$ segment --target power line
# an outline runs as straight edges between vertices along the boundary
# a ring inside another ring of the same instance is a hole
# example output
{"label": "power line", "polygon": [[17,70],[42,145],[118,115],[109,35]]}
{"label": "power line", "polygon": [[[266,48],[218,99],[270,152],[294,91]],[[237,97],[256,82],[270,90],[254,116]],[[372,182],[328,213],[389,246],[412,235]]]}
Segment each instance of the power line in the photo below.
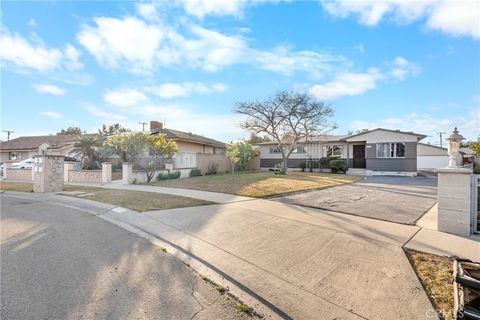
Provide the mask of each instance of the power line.
{"label": "power line", "polygon": [[440,142],[440,147],[443,148],[443,134],[446,134],[446,132],[437,132],[438,136],[439,134]]}
{"label": "power line", "polygon": [[15,131],[6,130],[2,130],[2,131],[7,133],[7,141],[9,141],[10,135],[11,134],[15,133],[13,132]]}

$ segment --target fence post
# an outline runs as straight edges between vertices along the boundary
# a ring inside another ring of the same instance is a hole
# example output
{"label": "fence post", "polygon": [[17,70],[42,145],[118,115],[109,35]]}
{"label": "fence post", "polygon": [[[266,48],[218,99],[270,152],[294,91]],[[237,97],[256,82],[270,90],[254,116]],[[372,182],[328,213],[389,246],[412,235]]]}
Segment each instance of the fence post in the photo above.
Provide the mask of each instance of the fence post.
{"label": "fence post", "polygon": [[472,170],[467,168],[443,168],[438,170],[438,230],[462,236],[469,236],[471,233],[471,205],[472,201],[471,182]]}
{"label": "fence post", "polygon": [[133,180],[133,165],[130,163],[123,163],[122,166],[122,183],[126,185],[131,184],[132,184]]}
{"label": "fence post", "polygon": [[4,170],[3,177],[5,180],[8,179],[8,170],[12,168],[12,163],[10,162],[5,162],[4,165]]}
{"label": "fence post", "polygon": [[58,192],[63,191],[64,179],[64,156],[56,155],[36,155],[34,158],[34,165],[32,170],[34,170],[34,192]]}
{"label": "fence post", "polygon": [[109,162],[103,162],[102,165],[102,183],[110,183],[112,180],[112,164]]}

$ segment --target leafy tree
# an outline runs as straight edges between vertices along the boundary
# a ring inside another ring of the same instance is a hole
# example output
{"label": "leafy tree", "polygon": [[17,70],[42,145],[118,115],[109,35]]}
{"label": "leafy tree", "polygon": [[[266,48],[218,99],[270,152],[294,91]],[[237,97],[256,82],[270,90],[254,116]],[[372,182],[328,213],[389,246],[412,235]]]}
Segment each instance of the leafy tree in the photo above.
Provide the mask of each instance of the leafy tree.
{"label": "leafy tree", "polygon": [[86,131],[81,129],[80,127],[69,127],[66,129],[61,129],[60,134],[71,135],[82,135],[86,133]]}
{"label": "leafy tree", "polygon": [[480,135],[475,142],[472,141],[468,146],[469,148],[473,150],[475,156],[480,156]]}
{"label": "leafy tree", "polygon": [[130,132],[131,130],[122,126],[118,123],[117,123],[108,126],[104,124],[103,123],[102,128],[98,129],[99,134],[102,136],[109,136],[116,135],[121,133]]}
{"label": "leafy tree", "polygon": [[264,136],[260,136],[252,132],[251,131],[249,139],[245,141],[253,145],[255,145],[262,142],[268,142],[271,140],[267,137],[269,136],[262,135]]}
{"label": "leafy tree", "polygon": [[255,101],[239,102],[235,104],[234,112],[248,116],[246,120],[240,126],[254,134],[264,134],[276,142],[282,156],[282,168],[281,173],[286,174],[287,170],[287,163],[290,156],[300,142],[305,142],[314,135],[324,133],[336,127],[336,125],[330,122],[330,118],[334,115],[333,109],[328,105],[317,101],[308,94],[297,93],[286,91],[280,91],[273,96],[268,98],[263,101]]}
{"label": "leafy tree", "polygon": [[97,152],[96,147],[99,141],[97,137],[93,136],[82,136],[78,141],[74,143],[74,149],[72,152],[73,155],[81,159],[82,168],[88,170],[95,169],[99,167],[97,163],[100,159],[98,151]]}
{"label": "leafy tree", "polygon": [[255,155],[255,151],[251,143],[245,142],[236,142],[238,143],[233,143],[227,146],[226,150],[226,154],[232,162],[232,174],[234,171],[235,164],[239,163],[240,170],[245,170],[247,165],[251,158]]}
{"label": "leafy tree", "polygon": [[147,133],[140,132],[138,133],[124,133],[110,137],[104,142],[104,146],[111,148],[112,152],[122,157],[122,161],[131,161],[136,165],[143,168],[147,176],[147,182],[150,182],[154,175],[156,170],[160,169],[160,165],[163,159],[170,158],[177,152],[177,146],[175,142],[168,140],[164,134],[151,135]]}

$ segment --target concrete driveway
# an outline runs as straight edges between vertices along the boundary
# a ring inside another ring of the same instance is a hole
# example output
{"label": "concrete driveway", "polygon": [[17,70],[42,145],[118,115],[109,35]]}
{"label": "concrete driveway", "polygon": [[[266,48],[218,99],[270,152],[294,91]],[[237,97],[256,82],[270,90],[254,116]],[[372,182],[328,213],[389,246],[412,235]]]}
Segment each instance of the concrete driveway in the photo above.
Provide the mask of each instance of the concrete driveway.
{"label": "concrete driveway", "polygon": [[369,177],[363,181],[351,184],[320,190],[299,193],[276,198],[274,200],[286,203],[328,210],[388,221],[406,224],[413,224],[437,202],[437,178],[432,176],[404,177],[378,177]]}

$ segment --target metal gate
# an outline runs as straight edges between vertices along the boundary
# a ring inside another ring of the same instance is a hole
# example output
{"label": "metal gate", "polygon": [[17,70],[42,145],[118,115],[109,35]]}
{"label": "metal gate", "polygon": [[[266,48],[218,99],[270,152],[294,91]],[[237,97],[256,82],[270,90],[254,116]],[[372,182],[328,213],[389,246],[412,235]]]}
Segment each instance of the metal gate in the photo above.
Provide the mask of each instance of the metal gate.
{"label": "metal gate", "polygon": [[471,186],[471,193],[472,205],[471,209],[472,219],[471,218],[472,223],[471,227],[472,229],[472,233],[480,233],[480,199],[480,175],[472,175]]}

